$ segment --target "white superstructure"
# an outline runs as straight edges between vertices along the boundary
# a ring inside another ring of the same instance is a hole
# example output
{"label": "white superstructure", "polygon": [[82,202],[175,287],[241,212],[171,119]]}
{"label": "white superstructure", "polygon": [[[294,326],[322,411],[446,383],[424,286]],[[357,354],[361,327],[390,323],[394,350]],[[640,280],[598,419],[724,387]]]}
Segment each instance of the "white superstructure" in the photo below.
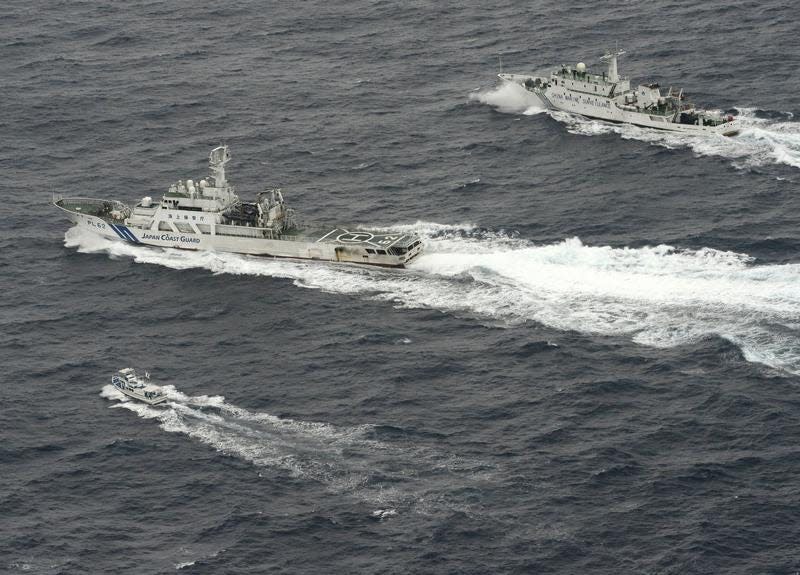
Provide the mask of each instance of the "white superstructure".
{"label": "white superstructure", "polygon": [[112,385],[119,391],[127,396],[151,405],[154,405],[165,402],[167,398],[160,387],[150,383],[149,376],[146,372],[144,377],[138,376],[133,368],[125,368],[120,370],[112,376]]}
{"label": "white superstructure", "polygon": [[197,250],[211,250],[276,257],[333,261],[396,267],[403,267],[423,250],[421,238],[415,233],[398,233],[342,227],[317,227],[307,228],[299,226],[294,210],[286,206],[280,189],[272,189],[259,193],[255,202],[241,201],[226,178],[226,165],[230,159],[228,146],[219,146],[211,151],[209,158],[210,175],[199,180],[182,180],[172,185],[158,202],[146,195],[133,209],[118,201],[75,197],[54,199],[54,205],[64,211],[74,223],[108,238],[152,246]]}
{"label": "white superstructure", "polygon": [[739,131],[738,121],[732,115],[724,116],[718,112],[698,109],[685,98],[682,90],[670,89],[664,94],[657,83],[641,84],[632,89],[629,79],[618,75],[617,57],[625,53],[619,49],[605,54],[602,58],[608,62],[607,71],[598,74],[589,72],[584,62],[579,63],[573,68],[563,65],[546,77],[517,74],[498,74],[502,80],[519,84],[532,93],[545,105],[555,109],[613,122],[627,123],[645,127],[689,133],[715,133],[727,136],[735,136]]}

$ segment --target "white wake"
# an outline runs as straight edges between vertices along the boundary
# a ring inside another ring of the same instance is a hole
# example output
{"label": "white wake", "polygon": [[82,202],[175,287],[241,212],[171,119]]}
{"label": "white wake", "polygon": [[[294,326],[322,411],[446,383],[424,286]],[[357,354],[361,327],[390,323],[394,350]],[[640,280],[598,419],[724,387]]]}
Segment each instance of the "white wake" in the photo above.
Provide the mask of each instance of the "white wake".
{"label": "white wake", "polygon": [[800,122],[792,121],[792,114],[784,114],[789,121],[776,121],[757,117],[755,108],[739,108],[737,117],[742,126],[741,133],[735,138],[712,134],[695,135],[662,131],[590,119],[583,116],[560,111],[546,110],[539,99],[518,84],[510,82],[502,82],[499,86],[471,94],[469,98],[494,107],[502,112],[530,115],[545,112],[558,121],[566,125],[568,132],[588,136],[615,133],[626,139],[633,139],[668,148],[689,148],[698,156],[718,156],[730,159],[736,168],[746,168],[780,164],[800,168]]}
{"label": "white wake", "polygon": [[505,113],[521,113],[527,115],[535,115],[547,111],[540,100],[535,96],[518,84],[505,81],[493,89],[470,93],[470,99],[492,106]]}
{"label": "white wake", "polygon": [[514,325],[530,321],[556,328],[590,334],[627,335],[637,342],[655,347],[669,347],[693,342],[708,335],[720,335],[739,346],[747,359],[800,374],[800,264],[778,265],[755,265],[747,255],[710,249],[678,250],[666,245],[633,249],[583,245],[577,237],[548,245],[537,245],[522,239],[480,231],[471,226],[450,226],[420,222],[414,225],[394,226],[395,231],[415,230],[426,238],[426,252],[406,270],[389,270],[313,262],[304,263],[218,253],[149,248],[104,239],[88,231],[71,228],[66,235],[66,245],[84,252],[98,252],[177,269],[202,268],[217,274],[240,274],[288,278],[298,286],[386,301],[400,307],[429,308],[466,315],[501,325]]}
{"label": "white wake", "polygon": [[334,492],[349,495],[380,507],[372,513],[380,520],[395,515],[398,508],[427,513],[436,511],[446,499],[446,508],[469,511],[469,504],[460,505],[447,496],[447,489],[455,483],[473,483],[487,476],[487,466],[417,445],[397,445],[380,441],[369,437],[376,427],[372,425],[341,427],[319,422],[310,422],[278,417],[267,413],[250,411],[230,404],[221,396],[188,396],[171,385],[162,385],[169,401],[154,407],[130,399],[109,384],[103,387],[100,396],[116,402],[111,407],[128,409],[142,418],[156,421],[164,431],[186,435],[224,454],[247,461],[259,468],[317,482]]}

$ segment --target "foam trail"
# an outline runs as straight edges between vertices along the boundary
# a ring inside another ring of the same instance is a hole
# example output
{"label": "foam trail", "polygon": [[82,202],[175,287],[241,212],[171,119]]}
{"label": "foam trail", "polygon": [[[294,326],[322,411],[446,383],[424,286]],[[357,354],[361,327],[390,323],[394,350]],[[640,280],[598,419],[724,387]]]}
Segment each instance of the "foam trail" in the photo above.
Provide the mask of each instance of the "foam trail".
{"label": "foam trail", "polygon": [[[791,121],[791,114],[784,114],[784,121],[770,120],[758,117],[758,110],[751,108],[738,108],[738,119],[742,126],[740,134],[735,137],[726,137],[714,134],[694,135],[650,129],[624,124],[616,124],[561,111],[547,110],[539,103],[537,112],[546,112],[553,118],[565,124],[571,133],[589,136],[615,133],[626,139],[633,139],[668,148],[689,148],[698,156],[718,156],[730,159],[735,167],[743,169],[772,165],[785,165],[800,169],[800,122]],[[537,101],[536,97],[519,85],[511,82],[503,82],[492,90],[470,94],[471,99],[493,106],[502,112],[528,114],[530,109],[536,110],[537,106],[528,109],[524,104],[527,100],[525,94]]]}
{"label": "foam trail", "polygon": [[414,225],[394,226],[395,231],[415,230],[426,238],[426,253],[413,262],[409,270],[400,271],[331,264],[291,262],[227,254],[149,248],[108,240],[74,227],[67,232],[66,244],[81,251],[109,253],[112,257],[129,256],[137,262],[156,264],[177,269],[204,268],[216,273],[259,275],[292,279],[297,286],[388,301],[400,307],[430,308],[452,313],[463,313],[504,325],[533,321],[556,328],[591,334],[628,335],[636,342],[660,348],[693,342],[708,335],[719,335],[738,345],[748,359],[800,375],[800,264],[756,266],[747,255],[710,249],[682,250],[661,246],[634,249],[584,245],[576,238],[549,245],[538,245],[500,233],[482,231],[470,226],[452,226],[420,222]]}
{"label": "foam trail", "polygon": [[[128,398],[109,384],[102,388],[100,396],[117,402],[111,406],[127,409],[146,419],[158,421],[161,428],[167,432],[184,434],[230,456],[241,458],[256,466],[286,472],[294,477],[317,481],[333,491],[350,495],[381,507],[375,516],[382,520],[395,514],[398,507],[424,512],[434,512],[438,502],[443,500],[453,473],[459,472],[461,481],[472,482],[479,478],[485,466],[435,452],[421,446],[392,445],[370,438],[375,426],[338,427],[325,423],[300,421],[260,412],[252,412],[228,403],[223,396],[189,396],[168,385],[162,386],[170,401],[158,406],[150,406]],[[424,484],[414,479],[423,470],[426,480]],[[453,501],[448,501],[447,508],[454,509]]]}
{"label": "foam trail", "polygon": [[469,97],[473,100],[493,106],[502,112],[511,113],[521,113],[527,115],[535,115],[546,111],[544,104],[533,94],[517,83],[509,82],[504,82],[496,88],[472,93]]}

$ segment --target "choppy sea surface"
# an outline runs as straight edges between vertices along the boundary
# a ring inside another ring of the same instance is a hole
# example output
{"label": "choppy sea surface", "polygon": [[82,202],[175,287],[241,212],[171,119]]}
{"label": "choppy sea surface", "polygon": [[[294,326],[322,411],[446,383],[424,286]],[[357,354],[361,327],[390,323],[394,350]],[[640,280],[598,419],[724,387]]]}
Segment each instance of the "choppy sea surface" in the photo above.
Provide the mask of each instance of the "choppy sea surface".
{"label": "choppy sea surface", "polygon": [[[794,574],[800,570],[800,208],[800,123],[796,5],[786,1],[607,3],[584,8],[553,1],[502,3],[232,3],[9,0],[0,9],[0,131],[3,137],[0,219],[0,359],[3,402],[0,414],[0,573],[659,573]],[[407,270],[383,270],[137,247],[77,231],[48,204],[53,193],[134,201],[161,193],[174,179],[205,176],[208,150],[223,141],[232,148],[229,176],[242,196],[280,185],[288,202],[309,219],[415,231],[425,236],[428,251]],[[497,70],[531,72],[582,60],[595,67],[603,50],[618,41],[626,50],[619,67],[633,79],[683,87],[695,102],[739,115],[745,127],[738,138],[684,136],[610,124],[540,109],[523,91],[496,83]],[[112,371],[130,365],[147,371],[168,390],[168,404],[158,408],[128,401],[108,384]]]}

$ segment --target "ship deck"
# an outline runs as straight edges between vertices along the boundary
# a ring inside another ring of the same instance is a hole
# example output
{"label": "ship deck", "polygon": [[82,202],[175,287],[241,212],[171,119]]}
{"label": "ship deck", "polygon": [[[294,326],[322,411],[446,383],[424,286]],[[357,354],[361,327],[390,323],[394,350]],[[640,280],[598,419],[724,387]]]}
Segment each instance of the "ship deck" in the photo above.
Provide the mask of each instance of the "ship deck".
{"label": "ship deck", "polygon": [[342,227],[334,228],[320,228],[312,230],[302,230],[295,234],[291,233],[282,235],[282,239],[300,239],[322,243],[329,243],[343,245],[358,245],[386,249],[393,246],[406,247],[419,238],[416,234],[396,233],[381,231],[371,231],[356,229],[352,231]]}
{"label": "ship deck", "polygon": [[53,204],[64,211],[98,217],[109,222],[122,222],[129,212],[129,209],[123,203],[113,200],[103,200],[94,198],[72,197],[58,197],[54,198]]}
{"label": "ship deck", "polygon": [[[421,239],[414,233],[394,233],[387,231],[358,229],[357,227],[324,227],[317,225],[313,227],[289,230],[273,238],[288,241],[358,246],[380,249],[399,248],[407,248]],[[117,201],[88,198],[59,198],[52,203],[65,211],[98,217],[112,223],[121,223],[130,210],[125,205]],[[246,237],[265,237],[259,231],[270,231],[265,228],[255,228],[247,226],[217,224],[216,235],[230,235]],[[241,230],[249,233],[232,233],[232,230]]]}

